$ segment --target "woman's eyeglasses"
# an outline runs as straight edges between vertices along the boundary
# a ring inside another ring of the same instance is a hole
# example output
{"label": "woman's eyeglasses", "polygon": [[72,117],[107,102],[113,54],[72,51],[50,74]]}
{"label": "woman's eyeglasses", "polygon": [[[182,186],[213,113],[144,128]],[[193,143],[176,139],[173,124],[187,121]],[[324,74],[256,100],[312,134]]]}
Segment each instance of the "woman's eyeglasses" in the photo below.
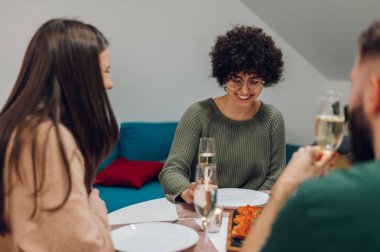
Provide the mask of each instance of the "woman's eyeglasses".
{"label": "woman's eyeglasses", "polygon": [[254,89],[260,87],[265,83],[263,80],[259,79],[251,79],[247,81],[242,81],[244,80],[240,79],[231,78],[230,83],[229,81],[230,86],[234,89],[241,89],[244,85],[245,84],[247,85],[248,89]]}

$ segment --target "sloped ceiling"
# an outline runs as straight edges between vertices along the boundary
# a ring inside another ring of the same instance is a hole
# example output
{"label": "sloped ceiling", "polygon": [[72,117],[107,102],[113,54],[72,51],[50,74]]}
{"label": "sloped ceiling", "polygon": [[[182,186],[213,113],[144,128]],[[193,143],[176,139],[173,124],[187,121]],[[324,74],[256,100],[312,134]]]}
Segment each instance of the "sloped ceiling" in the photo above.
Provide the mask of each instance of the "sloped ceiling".
{"label": "sloped ceiling", "polygon": [[364,29],[376,19],[380,17],[380,0],[241,0],[254,14],[260,18],[318,70],[323,75],[330,80],[345,80],[349,79],[349,73],[356,53],[358,36]]}

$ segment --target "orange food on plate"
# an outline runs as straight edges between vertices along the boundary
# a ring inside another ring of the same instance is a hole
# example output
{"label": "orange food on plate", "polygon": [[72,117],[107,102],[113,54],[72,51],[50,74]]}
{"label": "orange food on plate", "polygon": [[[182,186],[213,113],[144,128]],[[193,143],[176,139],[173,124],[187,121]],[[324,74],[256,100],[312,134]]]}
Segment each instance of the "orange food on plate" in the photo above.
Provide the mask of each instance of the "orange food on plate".
{"label": "orange food on plate", "polygon": [[232,234],[232,236],[233,238],[244,239],[247,235],[251,228],[251,224],[241,223],[233,227]]}
{"label": "orange food on plate", "polygon": [[235,224],[232,229],[232,237],[235,238],[240,239],[244,239],[247,235],[256,219],[260,214],[263,208],[254,206],[247,205],[238,208],[236,213],[239,213],[234,216],[233,223]]}
{"label": "orange food on plate", "polygon": [[238,224],[242,223],[246,223],[250,225],[251,225],[252,222],[254,218],[253,216],[245,215],[236,215],[233,220],[234,223],[238,225]]}
{"label": "orange food on plate", "polygon": [[261,212],[263,208],[261,207],[247,205],[245,206],[240,207],[236,210],[238,211],[239,215],[243,215],[257,217]]}

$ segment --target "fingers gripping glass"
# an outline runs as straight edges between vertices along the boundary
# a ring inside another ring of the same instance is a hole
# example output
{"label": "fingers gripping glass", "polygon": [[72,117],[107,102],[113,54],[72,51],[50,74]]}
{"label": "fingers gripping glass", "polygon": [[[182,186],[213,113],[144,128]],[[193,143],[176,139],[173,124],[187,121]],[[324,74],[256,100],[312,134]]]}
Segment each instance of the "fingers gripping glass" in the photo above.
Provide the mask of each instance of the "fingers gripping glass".
{"label": "fingers gripping glass", "polygon": [[247,85],[248,89],[252,90],[253,89],[263,86],[265,82],[261,79],[255,78],[257,79],[251,79],[247,81],[245,81],[241,79],[231,78],[230,82],[229,83],[232,88],[237,90],[242,88],[245,84]]}

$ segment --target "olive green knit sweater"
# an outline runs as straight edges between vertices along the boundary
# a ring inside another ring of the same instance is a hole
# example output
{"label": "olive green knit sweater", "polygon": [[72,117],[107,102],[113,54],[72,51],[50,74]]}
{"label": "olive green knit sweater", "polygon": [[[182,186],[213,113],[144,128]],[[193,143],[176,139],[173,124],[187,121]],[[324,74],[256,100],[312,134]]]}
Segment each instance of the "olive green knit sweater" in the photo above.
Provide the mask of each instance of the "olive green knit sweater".
{"label": "olive green knit sweater", "polygon": [[239,121],[232,120],[223,115],[212,98],[198,102],[189,107],[182,117],[177,127],[169,155],[164,167],[159,176],[166,198],[173,202],[189,186],[190,181],[194,181],[195,173],[195,167],[198,161],[198,147],[200,137],[214,137],[216,144],[216,157],[218,181],[219,188],[244,188],[258,190],[265,190],[270,189],[274,182],[280,174],[285,164],[285,137],[284,122],[280,111],[271,105],[263,103],[255,116],[249,120]]}

